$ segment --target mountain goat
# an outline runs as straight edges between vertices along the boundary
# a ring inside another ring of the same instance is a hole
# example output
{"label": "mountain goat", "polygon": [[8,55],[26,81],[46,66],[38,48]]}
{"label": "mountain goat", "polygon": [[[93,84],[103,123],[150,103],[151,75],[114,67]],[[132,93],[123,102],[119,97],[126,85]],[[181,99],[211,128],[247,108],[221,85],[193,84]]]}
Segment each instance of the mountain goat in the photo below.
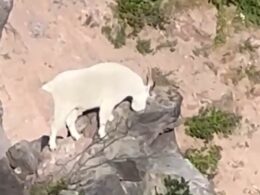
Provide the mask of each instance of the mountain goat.
{"label": "mountain goat", "polygon": [[105,135],[105,128],[107,121],[112,121],[113,117],[112,112],[115,106],[128,97],[132,97],[131,107],[134,111],[138,112],[145,109],[147,99],[150,95],[150,91],[154,85],[154,83],[151,77],[151,68],[148,69],[147,80],[147,84],[145,85],[141,77],[126,66],[117,63],[110,62],[100,63],[87,68],[73,70],[69,70],[59,74],[52,80],[42,86],[42,89],[48,92],[52,95],[54,103],[54,116],[51,128],[51,132],[49,142],[49,146],[51,150],[56,150],[56,138],[58,130],[64,127],[66,124],[72,137],[77,140],[81,137],[76,128],[75,123],[78,117],[85,111],[96,108],[99,108],[99,125],[98,134],[102,139]]}

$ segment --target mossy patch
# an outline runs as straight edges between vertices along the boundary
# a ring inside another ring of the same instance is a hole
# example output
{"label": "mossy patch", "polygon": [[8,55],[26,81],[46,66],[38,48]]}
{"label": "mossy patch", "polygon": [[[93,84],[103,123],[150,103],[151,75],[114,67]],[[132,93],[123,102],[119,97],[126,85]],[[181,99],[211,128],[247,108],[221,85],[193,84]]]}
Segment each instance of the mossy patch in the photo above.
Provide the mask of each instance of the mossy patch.
{"label": "mossy patch", "polygon": [[218,163],[221,158],[221,153],[220,155],[221,147],[215,145],[211,145],[213,146],[207,147],[206,146],[199,149],[188,149],[185,153],[185,157],[202,173],[206,175],[210,178],[214,177],[215,173],[216,175]]}
{"label": "mossy patch", "polygon": [[31,187],[30,191],[30,195],[59,195],[60,191],[67,189],[67,183],[65,181],[61,180],[60,181],[54,182],[50,182],[42,184],[36,184]]}
{"label": "mossy patch", "polygon": [[189,188],[188,181],[187,181],[182,177],[179,179],[174,179],[169,176],[168,176],[164,178],[164,185],[166,189],[166,192],[164,193],[158,193],[156,188],[155,190],[156,194],[157,195],[192,195]]}
{"label": "mossy patch", "polygon": [[207,142],[213,139],[214,134],[221,134],[225,136],[231,135],[240,122],[241,117],[233,113],[225,111],[222,111],[221,109],[211,106],[205,108],[204,107],[200,109],[198,114],[194,116],[187,118],[184,124],[186,128],[185,129],[186,134],[191,135],[189,136],[205,140]]}

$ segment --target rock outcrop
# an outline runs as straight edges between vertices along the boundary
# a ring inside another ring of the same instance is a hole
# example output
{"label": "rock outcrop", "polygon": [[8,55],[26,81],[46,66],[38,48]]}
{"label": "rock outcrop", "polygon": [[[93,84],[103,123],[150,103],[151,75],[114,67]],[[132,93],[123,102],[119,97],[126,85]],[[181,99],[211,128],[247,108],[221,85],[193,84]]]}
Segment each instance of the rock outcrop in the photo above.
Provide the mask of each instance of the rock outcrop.
{"label": "rock outcrop", "polygon": [[14,145],[8,150],[7,155],[12,174],[15,170],[17,181],[24,180],[23,184],[26,189],[34,185],[34,189],[42,189],[37,187],[39,182],[54,180],[59,181],[63,180],[66,181],[66,187],[60,191],[60,194],[113,195],[150,195],[155,194],[155,188],[159,191],[164,191],[163,178],[168,175],[174,178],[178,178],[182,177],[189,182],[189,186],[191,194],[196,195],[209,195],[214,194],[212,184],[196,169],[192,165],[189,161],[185,159],[180,152],[175,138],[174,129],[181,110],[182,96],[172,88],[166,87],[155,88],[155,96],[148,101],[147,109],[142,113],[136,113],[130,110],[128,102],[124,102],[117,107],[114,112],[115,119],[107,125],[107,129],[108,135],[107,139],[102,140],[95,138],[94,133],[97,129],[96,114],[94,111],[83,115],[77,122],[77,126],[79,130],[83,130],[85,136],[77,142],[73,141],[70,137],[58,140],[58,149],[51,153],[46,146],[48,138],[44,136],[41,138],[32,142],[22,141]]}
{"label": "rock outcrop", "polygon": [[7,22],[11,11],[13,7],[13,0],[0,0],[0,40],[2,36],[2,32]]}
{"label": "rock outcrop", "polygon": [[24,195],[24,186],[23,182],[19,180],[15,173],[9,165],[7,158],[3,157],[0,161],[0,189],[1,195]]}
{"label": "rock outcrop", "polygon": [[[6,24],[13,6],[13,0],[0,0],[0,39],[1,41],[2,33],[3,29]],[[3,157],[6,151],[10,145],[10,143],[6,136],[2,126],[2,117],[0,119],[0,159]],[[3,114],[2,104],[1,106],[0,104],[0,115],[2,116]]]}
{"label": "rock outcrop", "polygon": [[0,117],[1,115],[0,120],[0,159],[4,157],[5,153],[10,146],[10,142],[6,135],[4,130],[3,127],[2,119],[3,113],[3,109],[1,101],[0,103]]}

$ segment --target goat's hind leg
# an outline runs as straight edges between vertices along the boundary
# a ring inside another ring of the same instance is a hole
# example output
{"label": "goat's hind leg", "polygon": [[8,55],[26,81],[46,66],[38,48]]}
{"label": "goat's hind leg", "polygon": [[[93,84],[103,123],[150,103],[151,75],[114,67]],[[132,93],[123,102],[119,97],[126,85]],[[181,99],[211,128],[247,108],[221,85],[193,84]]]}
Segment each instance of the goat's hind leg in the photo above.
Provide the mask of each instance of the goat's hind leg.
{"label": "goat's hind leg", "polygon": [[112,112],[108,120],[110,122],[112,122],[114,120],[114,116]]}
{"label": "goat's hind leg", "polygon": [[111,120],[111,116],[113,117],[112,113],[114,106],[114,104],[109,102],[105,102],[101,104],[99,114],[99,126],[98,133],[100,137],[101,138],[105,137],[106,133],[106,131],[105,131],[107,120],[108,122],[110,118]]}
{"label": "goat's hind leg", "polygon": [[71,135],[75,140],[79,140],[81,137],[81,136],[78,132],[76,128],[76,121],[79,116],[83,113],[80,109],[73,109],[69,115],[68,116],[66,120],[66,123],[68,127],[68,129]]}

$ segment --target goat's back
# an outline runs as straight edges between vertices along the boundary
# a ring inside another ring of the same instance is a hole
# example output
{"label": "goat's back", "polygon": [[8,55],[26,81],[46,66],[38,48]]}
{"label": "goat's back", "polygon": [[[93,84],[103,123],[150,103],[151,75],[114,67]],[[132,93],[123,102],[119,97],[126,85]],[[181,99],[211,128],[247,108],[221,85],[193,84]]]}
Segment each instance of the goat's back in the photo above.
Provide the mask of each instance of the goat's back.
{"label": "goat's back", "polygon": [[137,93],[144,91],[144,84],[142,78],[136,73],[129,68],[117,63],[109,62],[107,63],[100,63],[90,67],[86,68],[66,71],[56,76],[53,80],[49,82],[52,87],[50,91],[52,95],[64,99],[72,100],[76,102],[88,101],[90,104],[102,101],[101,98],[107,97],[111,97],[118,98],[118,102],[127,95],[130,96]]}

